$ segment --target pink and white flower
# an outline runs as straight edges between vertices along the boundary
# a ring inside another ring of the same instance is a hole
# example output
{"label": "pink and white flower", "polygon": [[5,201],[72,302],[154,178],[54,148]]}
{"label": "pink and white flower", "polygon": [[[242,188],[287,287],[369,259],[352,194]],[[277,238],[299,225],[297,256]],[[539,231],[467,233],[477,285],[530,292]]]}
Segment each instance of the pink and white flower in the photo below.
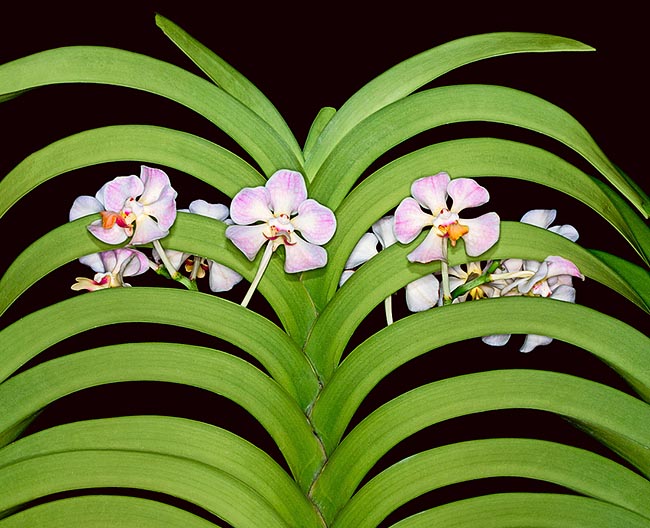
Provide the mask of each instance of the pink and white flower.
{"label": "pink and white flower", "polygon": [[[417,179],[411,186],[412,197],[405,198],[396,209],[394,230],[397,240],[402,243],[409,243],[415,239],[425,227],[431,226],[429,233],[423,242],[407,256],[408,261],[426,263],[438,260],[446,260],[447,238],[453,247],[460,238],[464,239],[466,253],[470,256],[481,255],[496,243],[499,237],[499,216],[492,211],[474,219],[462,219],[458,214],[466,208],[484,205],[489,199],[489,192],[473,180],[466,178],[451,179],[447,173],[441,172],[435,175]],[[452,205],[448,208],[447,201],[448,196],[452,198]]]}
{"label": "pink and white flower", "polygon": [[93,279],[82,277],[76,277],[76,282],[70,288],[77,291],[85,290],[92,291],[102,289],[131,286],[124,282],[124,277],[135,276],[145,273],[149,268],[149,259],[142,252],[129,248],[119,248],[89,255],[78,259],[81,263],[91,267],[96,273]]}
{"label": "pink and white flower", "polygon": [[336,220],[331,210],[312,199],[307,199],[307,190],[303,177],[300,173],[289,170],[279,170],[270,177],[265,186],[243,189],[234,196],[230,209],[230,216],[235,224],[226,228],[226,235],[252,262],[263,245],[269,243],[274,251],[283,244],[285,248],[285,272],[295,273],[323,267],[327,262],[327,251],[320,246],[331,240],[336,228]]}
{"label": "pink and white flower", "polygon": [[[165,252],[174,269],[178,270],[184,265],[192,280],[203,278],[207,272],[209,279],[209,289],[214,292],[222,292],[229,291],[244,278],[234,270],[212,260],[174,250],[165,249]],[[196,200],[191,202],[187,210],[178,210],[212,218],[231,225],[228,207],[222,204],[213,204],[203,200]],[[154,248],[154,258],[160,257]]]}
{"label": "pink and white flower", "polygon": [[167,174],[159,169],[142,166],[140,176],[135,175],[118,177],[103,185],[95,196],[80,196],[74,202],[69,214],[70,221],[99,212],[102,218],[89,224],[88,230],[97,238],[108,244],[121,244],[130,238],[130,244],[136,245],[149,243],[167,236],[168,232],[176,217],[176,191],[172,188]]}

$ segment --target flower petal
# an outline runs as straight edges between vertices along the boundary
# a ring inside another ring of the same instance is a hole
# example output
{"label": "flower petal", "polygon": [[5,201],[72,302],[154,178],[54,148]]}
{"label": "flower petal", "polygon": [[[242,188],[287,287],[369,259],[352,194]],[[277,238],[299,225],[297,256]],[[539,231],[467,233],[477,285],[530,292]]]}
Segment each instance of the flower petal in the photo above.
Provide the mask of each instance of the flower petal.
{"label": "flower petal", "polygon": [[327,262],[327,253],[325,249],[318,245],[305,241],[296,235],[294,245],[285,245],[285,263],[284,268],[287,273],[296,273],[324,267]]}
{"label": "flower petal", "polygon": [[535,209],[529,211],[522,216],[520,222],[532,225],[546,229],[549,227],[554,220],[556,216],[556,210],[554,209],[546,210],[548,209]]}
{"label": "flower petal", "polygon": [[428,274],[406,285],[406,301],[408,309],[412,312],[418,312],[427,310],[437,305],[439,297],[439,280],[432,274]]}
{"label": "flower petal", "polygon": [[563,237],[575,242],[579,239],[579,234],[576,228],[568,224],[563,225],[553,226],[547,229],[550,231],[559,234]]}
{"label": "flower petal", "polygon": [[365,233],[355,246],[346,262],[345,267],[346,270],[350,270],[359,266],[369,260],[378,253],[377,247],[378,239],[374,233]]}
{"label": "flower petal", "polygon": [[149,167],[142,165],[140,175],[144,188],[138,200],[141,204],[146,205],[158,201],[164,195],[168,194],[170,190],[174,193],[174,200],[176,197],[176,193],[171,186],[168,175],[163,171],[159,169]]}
{"label": "flower petal", "polygon": [[145,273],[149,268],[149,260],[145,254],[137,250],[126,248],[121,248],[113,251],[115,254],[117,261],[116,263],[118,268],[116,271],[120,273],[123,277],[130,276],[136,276]]}
{"label": "flower petal", "polygon": [[291,220],[294,228],[298,230],[306,240],[312,243],[320,245],[327,243],[332,237],[336,229],[336,220],[332,211],[328,208],[311,199],[305,199],[298,207],[297,216]]}
{"label": "flower petal", "polygon": [[393,214],[382,218],[373,224],[371,228],[374,233],[381,244],[382,250],[396,243],[397,239],[394,232],[394,226],[395,222]]}
{"label": "flower petal", "polygon": [[468,227],[470,231],[463,236],[466,253],[470,256],[478,256],[482,254],[492,247],[498,241],[500,230],[500,219],[497,213],[491,212],[474,219],[463,219],[458,222]]}
{"label": "flower petal", "polygon": [[[190,255],[190,254],[175,250],[169,249],[164,249],[165,253],[169,261],[175,270],[179,270],[180,268]],[[155,262],[160,263],[161,261],[160,256],[155,248],[151,250]]]}
{"label": "flower petal", "polygon": [[86,216],[98,213],[104,210],[104,206],[100,201],[93,197],[84,195],[85,196],[80,196],[75,199],[69,213],[69,220],[72,221],[84,216]]}
{"label": "flower petal", "polygon": [[447,193],[452,199],[452,211],[458,213],[466,208],[475,207],[485,204],[489,201],[489,195],[488,191],[474,180],[469,178],[458,178],[451,181],[447,188]]}
{"label": "flower petal", "polygon": [[354,270],[351,270],[347,269],[343,271],[339,281],[339,287],[340,287],[354,274]]}
{"label": "flower petal", "polygon": [[216,262],[209,260],[209,286],[211,291],[216,292],[222,292],[231,290],[234,286],[240,282],[243,278],[240,274],[230,268]]}
{"label": "flower petal", "polygon": [[394,233],[397,240],[402,243],[408,243],[414,240],[425,226],[429,226],[433,224],[434,217],[432,215],[425,213],[415,199],[409,197],[402,200],[395,211],[394,220]]}
{"label": "flower petal", "polygon": [[[157,200],[144,205],[143,210],[144,214],[155,218],[160,228],[167,231],[173,224],[176,218],[176,204],[175,200],[177,195],[176,191],[169,187],[164,189]],[[138,216],[138,221],[140,217]]]}
{"label": "flower petal", "polygon": [[290,216],[296,213],[300,204],[307,199],[307,190],[303,176],[299,172],[288,170],[279,170],[270,177],[265,186],[269,193],[270,199],[270,205],[275,215],[285,214]]}
{"label": "flower petal", "polygon": [[544,261],[548,263],[548,268],[547,277],[551,277],[564,275],[568,275],[580,278],[584,281],[584,275],[579,270],[577,266],[572,262],[562,257],[556,256],[550,256]]}
{"label": "flower petal", "polygon": [[130,243],[136,245],[146,244],[156,240],[158,240],[167,236],[169,232],[167,229],[163,229],[154,219],[146,215],[140,215],[137,219],[134,233]]}
{"label": "flower petal", "polygon": [[79,262],[85,265],[90,267],[97,273],[105,273],[107,270],[101,257],[100,253],[93,253],[79,258]]}
{"label": "flower petal", "polygon": [[482,337],[482,341],[487,344],[491,346],[503,346],[507,344],[511,336],[510,334],[499,334],[495,335],[486,336]]}
{"label": "flower petal", "polygon": [[415,262],[426,263],[438,260],[442,260],[445,258],[444,245],[447,243],[445,239],[439,236],[435,232],[430,231],[425,239],[414,251],[407,255],[407,259],[411,262]]}
{"label": "flower petal", "polygon": [[97,238],[105,243],[113,245],[120,244],[127,240],[128,237],[124,229],[115,224],[110,228],[103,228],[101,219],[90,224],[87,229]]}
{"label": "flower petal", "polygon": [[559,285],[551,295],[552,299],[566,302],[575,303],[576,291],[572,286],[564,285]]}
{"label": "flower petal", "polygon": [[121,211],[127,199],[138,197],[144,191],[144,184],[136,175],[118,177],[108,182],[96,193],[96,197],[104,206],[105,210],[116,212]]}
{"label": "flower petal", "polygon": [[548,345],[554,340],[549,337],[531,334],[526,335],[523,345],[518,351],[525,353],[531,352],[533,350],[538,346]]}
{"label": "flower petal", "polygon": [[435,175],[417,179],[411,184],[411,195],[416,199],[419,204],[428,209],[435,215],[439,214],[441,210],[447,208],[447,187],[450,181],[449,175],[443,171]]}
{"label": "flower petal", "polygon": [[223,204],[211,204],[204,200],[200,199],[190,203],[189,210],[192,213],[212,218],[217,220],[224,221],[229,217],[229,208]]}
{"label": "flower petal", "polygon": [[266,221],[272,218],[273,214],[270,208],[270,196],[268,192],[265,188],[260,186],[252,188],[244,188],[235,195],[231,203],[230,210],[230,216],[235,223],[241,225],[249,225],[259,221]]}
{"label": "flower petal", "polygon": [[238,225],[228,226],[225,232],[226,237],[231,240],[236,247],[245,254],[249,261],[253,261],[261,247],[268,241],[263,233],[267,225],[264,224],[250,226],[246,225],[242,226]]}

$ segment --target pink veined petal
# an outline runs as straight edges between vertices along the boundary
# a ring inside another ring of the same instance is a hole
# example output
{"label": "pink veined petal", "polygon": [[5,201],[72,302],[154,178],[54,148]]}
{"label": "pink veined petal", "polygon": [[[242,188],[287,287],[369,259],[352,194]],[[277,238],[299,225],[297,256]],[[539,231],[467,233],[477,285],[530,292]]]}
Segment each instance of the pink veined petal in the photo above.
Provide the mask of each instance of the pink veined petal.
{"label": "pink veined petal", "polygon": [[226,228],[225,234],[227,238],[231,240],[236,247],[245,254],[250,261],[254,260],[261,247],[268,241],[263,233],[266,226],[264,223],[259,225],[247,226],[233,225]]}
{"label": "pink veined petal", "polygon": [[354,270],[351,270],[347,269],[345,270],[344,270],[340,278],[339,283],[339,287],[340,287],[354,274]]}
{"label": "pink veined petal", "polygon": [[572,262],[562,257],[556,256],[550,256],[545,259],[548,265],[547,277],[550,277],[564,275],[568,275],[580,278],[584,281],[584,275],[579,270],[577,266]]}
{"label": "pink veined petal", "polygon": [[104,206],[100,201],[93,197],[84,195],[85,196],[80,196],[75,199],[69,213],[69,220],[72,221],[84,216],[95,214],[104,211]]}
{"label": "pink veined petal", "polygon": [[87,266],[91,267],[91,269],[97,273],[104,273],[107,271],[102,260],[100,253],[93,253],[79,258],[79,262]]}
{"label": "pink veined petal", "polygon": [[251,188],[244,188],[235,195],[231,203],[230,210],[230,216],[235,223],[241,225],[249,225],[259,221],[265,222],[273,216],[270,206],[270,199],[269,192],[262,186]]}
{"label": "pink veined petal", "polygon": [[397,240],[402,243],[408,243],[414,240],[425,226],[432,226],[434,218],[431,214],[425,213],[415,199],[409,197],[402,200],[395,211],[394,220],[394,233]]}
{"label": "pink veined petal", "polygon": [[439,280],[432,274],[428,274],[406,285],[406,301],[408,309],[412,312],[418,312],[427,310],[437,305],[439,297]]}
{"label": "pink veined petal", "polygon": [[144,205],[143,210],[144,214],[155,218],[160,228],[167,231],[173,224],[176,218],[176,204],[175,200],[177,193],[170,187],[163,190],[158,200]]}
{"label": "pink veined petal", "polygon": [[270,201],[270,206],[274,214],[278,215],[283,214],[290,216],[296,213],[300,204],[307,199],[307,191],[303,176],[299,172],[288,170],[279,170],[270,177],[265,186],[269,193]]}
{"label": "pink veined petal", "polygon": [[163,171],[159,169],[149,167],[142,165],[141,167],[140,178],[142,180],[144,188],[138,200],[143,205],[149,204],[159,200],[162,195],[169,193],[170,188],[174,194],[174,198],[176,197],[176,193],[172,188],[168,175]]}
{"label": "pink veined petal", "polygon": [[444,247],[446,240],[439,236],[435,232],[430,231],[424,241],[413,251],[407,255],[407,259],[411,262],[415,262],[426,263],[438,260],[442,260],[445,256]]}
{"label": "pink veined petal", "polygon": [[522,216],[520,222],[532,225],[546,229],[549,227],[554,220],[556,216],[556,209],[535,209],[529,211]]}
{"label": "pink veined petal", "polygon": [[327,263],[327,253],[325,249],[318,245],[306,241],[295,235],[295,244],[291,245],[284,245],[285,249],[285,261],[284,268],[287,273],[296,273],[324,267]]}
{"label": "pink veined petal", "polygon": [[541,294],[543,288],[546,292],[546,293],[550,295],[550,293],[547,288],[544,288],[540,285],[535,288],[535,285],[540,282],[545,280],[548,274],[548,264],[545,260],[545,262],[540,263],[537,269],[532,277],[525,279],[518,285],[518,289],[522,294],[526,294],[534,288],[536,289],[538,294]]}
{"label": "pink veined petal", "polygon": [[377,248],[378,239],[374,233],[365,233],[355,246],[347,260],[344,268],[347,270],[355,268],[361,265],[369,260],[378,253]]}
{"label": "pink veined petal", "polygon": [[507,344],[511,336],[510,334],[499,334],[495,335],[486,336],[482,337],[482,341],[487,344],[491,346],[503,346]]}
{"label": "pink veined petal", "polygon": [[550,231],[559,234],[563,237],[575,242],[579,239],[579,234],[575,227],[566,223],[565,225],[553,226],[547,229]]}
{"label": "pink veined petal", "polygon": [[140,215],[137,219],[134,233],[130,243],[136,245],[146,244],[165,237],[169,233],[167,229],[162,229],[157,222],[147,215]]}
{"label": "pink veined petal", "polygon": [[419,204],[428,209],[436,216],[443,209],[447,209],[447,188],[450,181],[449,175],[443,171],[435,175],[417,179],[411,184],[411,194]]}
{"label": "pink veined petal", "polygon": [[209,286],[211,291],[216,292],[222,292],[231,290],[234,286],[240,282],[243,278],[240,274],[230,268],[216,262],[209,260]]}
{"label": "pink veined petal", "polygon": [[474,180],[469,178],[458,178],[451,181],[447,188],[447,193],[452,199],[452,204],[451,211],[458,213],[466,208],[476,207],[484,204],[489,201],[489,195],[488,191]]}
{"label": "pink veined petal", "polygon": [[537,346],[541,346],[550,344],[554,340],[549,337],[532,334],[527,334],[523,344],[519,351],[523,353],[528,353],[535,349]]}
{"label": "pink veined petal", "polygon": [[121,248],[114,251],[117,258],[117,271],[123,276],[136,276],[145,273],[149,268],[149,261],[146,255],[139,251],[127,248]]}
{"label": "pink veined petal", "polygon": [[397,239],[394,232],[394,216],[390,215],[382,218],[373,224],[371,228],[374,233],[381,244],[382,250],[396,243]]}
{"label": "pink veined petal", "polygon": [[89,225],[87,229],[97,238],[105,243],[113,245],[120,244],[127,240],[128,237],[124,229],[115,224],[110,228],[103,228],[101,220],[97,220]]}
{"label": "pink veined petal", "polygon": [[136,175],[118,177],[108,182],[96,193],[96,197],[100,202],[104,204],[104,208],[109,211],[116,212],[121,211],[127,199],[138,197],[144,189],[143,182]]}
{"label": "pink veined petal", "polygon": [[297,216],[290,221],[294,226],[308,242],[320,245],[327,243],[332,237],[336,229],[336,218],[331,210],[312,199],[305,199],[298,207]]}
{"label": "pink veined petal", "polygon": [[224,221],[228,218],[229,212],[228,207],[223,204],[213,204],[201,199],[190,202],[189,211],[192,213],[212,218],[217,220]]}
{"label": "pink veined petal", "polygon": [[474,219],[461,219],[459,223],[468,227],[469,231],[463,237],[466,253],[470,256],[478,256],[482,254],[492,247],[498,241],[500,230],[500,219],[497,213],[491,212]]}

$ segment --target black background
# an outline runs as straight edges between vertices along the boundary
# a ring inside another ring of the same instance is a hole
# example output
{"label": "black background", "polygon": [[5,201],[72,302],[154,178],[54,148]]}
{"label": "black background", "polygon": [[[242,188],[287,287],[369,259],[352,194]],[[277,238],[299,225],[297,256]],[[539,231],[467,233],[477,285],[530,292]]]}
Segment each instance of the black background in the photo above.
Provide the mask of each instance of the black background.
{"label": "black background", "polygon": [[[314,117],[321,106],[338,107],[361,86],[399,61],[457,37],[495,31],[532,31],[572,37],[598,49],[593,53],[528,54],[493,59],[466,66],[437,80],[432,86],[461,83],[495,83],[532,92],[566,109],[588,129],[606,154],[649,191],[645,159],[648,115],[646,70],[647,30],[641,8],[621,1],[599,8],[588,2],[562,2],[400,3],[391,6],[321,3],[294,5],[204,2],[180,2],[88,3],[82,7],[69,3],[48,7],[16,6],[1,12],[0,63],[53,47],[69,45],[105,45],[145,53],[196,72],[193,64],[155,27],[154,12],[166,15],[252,80],[281,111],[301,144]],[[5,174],[30,153],[69,134],[104,125],[134,123],[156,124],[192,132],[240,152],[226,136],[193,112],[157,97],[116,87],[71,85],[42,88],[0,105],[0,174]],[[498,368],[540,368],[573,373],[628,390],[615,374],[584,351],[556,342],[525,356],[516,351],[522,339],[516,336],[506,348],[490,348],[476,340],[446,347],[406,365],[390,376],[372,394],[359,416],[409,387],[458,374]],[[151,412],[187,416],[226,426],[273,452],[272,443],[261,428],[235,405],[201,391],[162,384],[129,384],[119,387],[99,388],[63,399],[43,413],[31,430],[81,418]],[[64,223],[72,200],[79,194],[93,194],[101,184],[115,176],[137,172],[139,164],[114,164],[75,172],[56,179],[22,200],[0,222],[6,243],[0,267],[3,271],[17,252],[55,226]],[[550,438],[607,452],[560,419],[532,411],[489,413],[431,428],[404,442],[380,462],[378,469],[416,450],[468,438],[515,435]],[[582,246],[614,252],[638,263],[636,256],[605,221],[580,204],[553,191],[518,183],[482,179],[492,194],[491,206],[503,219],[516,220],[531,208],[558,208],[557,223],[572,223],[580,231]],[[227,347],[213,339],[178,330],[125,325],[123,330],[102,329],[68,340],[44,353],[45,358],[87,348],[87,344],[164,339]],[[537,135],[501,126],[475,123],[442,127],[407,143],[405,150],[455,137],[492,135],[523,140],[551,149],[595,175],[594,171],[567,149]],[[23,296],[3,317],[2,326],[39,307],[75,294],[68,289],[75,276],[89,272],[76,262],[48,276]],[[647,317],[622,297],[588,280],[578,285],[578,301],[642,327]],[[522,489],[522,482],[502,479],[484,488],[465,485],[427,496],[421,503],[432,504],[467,494]],[[179,192],[178,206],[185,207],[192,199],[223,200],[217,193],[170,169],[171,180]],[[383,323],[381,306],[352,340],[356,343]],[[243,296],[246,286],[241,284],[228,296],[237,301]],[[394,299],[398,316],[405,315],[400,294]],[[257,295],[252,307],[264,311],[265,305]]]}

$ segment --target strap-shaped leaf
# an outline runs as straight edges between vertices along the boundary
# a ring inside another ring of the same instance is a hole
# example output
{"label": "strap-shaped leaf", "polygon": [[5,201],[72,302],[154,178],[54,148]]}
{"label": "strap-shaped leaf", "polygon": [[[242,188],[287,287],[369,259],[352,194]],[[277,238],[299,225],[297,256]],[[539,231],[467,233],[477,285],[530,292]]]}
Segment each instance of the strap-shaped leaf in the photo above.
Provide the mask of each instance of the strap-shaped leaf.
{"label": "strap-shaped leaf", "polygon": [[117,125],[84,131],[57,141],[32,154],[20,163],[0,181],[0,216],[4,215],[11,206],[37,186],[59,175],[79,168],[117,161],[133,161],[173,167],[208,183],[230,197],[243,187],[263,185],[266,181],[251,165],[229,151],[213,143],[196,136],[180,131],[161,127],[142,125]]}
{"label": "strap-shaped leaf", "polygon": [[[583,306],[543,299],[519,298],[509,297],[481,302],[470,302],[434,309],[409,316],[377,332],[353,350],[339,367],[321,394],[312,411],[312,420],[328,451],[334,449],[357,408],[375,385],[388,374],[412,359],[448,344],[492,334],[515,334],[526,333],[549,336],[567,342],[591,352],[612,367],[632,385],[646,400],[650,401],[650,340],[642,333],[618,320]],[[453,332],[431,332],[431,328],[446,329],[454,328]],[[471,321],[471,324],[459,325],[457,321]],[[486,346],[479,342],[475,346]]]}
{"label": "strap-shaped leaf", "polygon": [[170,99],[195,111],[216,125],[243,147],[260,166],[265,174],[270,174],[280,168],[302,169],[300,159],[265,121],[239,101],[212,83],[176,66],[147,56],[118,49],[88,46],[58,48],[34,54],[0,66],[0,95],[51,84],[72,83],[97,83],[128,87],[152,93]]}
{"label": "strap-shaped leaf", "polygon": [[[119,288],[75,297],[32,313],[9,326],[0,332],[1,348],[0,379],[5,379],[22,365],[50,346],[68,337],[99,326],[130,322],[142,322],[164,324],[183,327],[218,337],[232,343],[257,359],[277,382],[305,408],[311,402],[317,391],[318,383],[312,369],[300,350],[286,335],[264,317],[215,296],[185,290],[165,288]],[[241,327],[246,327],[247,332],[241,332]]]}
{"label": "strap-shaped leaf", "polygon": [[311,190],[313,198],[336,209],[365,169],[380,156],[398,144],[419,133],[445,124],[469,121],[484,121],[500,123],[526,128],[553,138],[573,149],[587,160],[625,196],[647,219],[650,209],[650,201],[646,195],[630,185],[605,155],[582,125],[564,110],[534,95],[507,87],[487,85],[455,85],[436,88],[414,94],[390,105],[372,115],[358,125],[334,149],[315,176]]}
{"label": "strap-shaped leaf", "polygon": [[249,412],[261,423],[278,445],[301,488],[306,490],[322,459],[321,449],[303,413],[291,396],[267,376],[246,361],[216,350],[173,343],[129,343],[90,350],[69,355],[41,364],[11,378],[0,385],[0,408],[4,409],[0,422],[0,431],[9,428],[53,401],[66,395],[86,388],[105,384],[129,381],[156,381],[185,384],[217,393],[237,403]]}
{"label": "strap-shaped leaf", "polygon": [[[409,195],[411,183],[417,178],[446,171],[454,178],[459,177],[479,178],[484,176],[520,179],[550,187],[575,198],[590,207],[614,226],[628,241],[646,262],[650,264],[650,231],[644,222],[619,195],[606,185],[594,179],[559,157],[545,150],[526,144],[495,138],[468,138],[435,144],[406,155],[382,167],[353,189],[336,211],[338,228],[328,247],[331,258],[325,271],[325,276],[320,284],[310,284],[310,288],[324,304],[334,293],[347,258],[354,246],[371,224]],[[372,208],[366,207],[370,203],[374,204]]]}
{"label": "strap-shaped leaf", "polygon": [[[407,246],[396,244],[381,252],[359,268],[336,294],[316,321],[305,350],[323,379],[329,379],[337,365],[348,339],[367,314],[387,297],[410,282],[426,274],[439,271],[439,263],[435,262],[427,265],[408,263],[406,256],[422,239],[423,235]],[[482,260],[517,258],[541,261],[552,254],[562,256],[574,262],[585,276],[598,281],[620,293],[647,311],[650,304],[650,300],[640,297],[647,287],[643,286],[638,292],[633,284],[587,250],[559,235],[537,227],[517,222],[501,222],[501,233],[499,241],[488,251],[481,256]],[[453,266],[465,263],[468,259],[460,243],[449,251],[449,264]],[[333,340],[329,335],[329,328],[337,328],[337,339]]]}
{"label": "strap-shaped leaf", "polygon": [[177,25],[161,15],[156,14],[156,24],[165,34],[180,49],[216,84],[229,94],[237,99],[267,122],[291,149],[298,159],[302,159],[302,152],[292,132],[276,108],[260,90],[245,77],[215,53],[199,42]]}
{"label": "strap-shaped leaf", "polygon": [[467,499],[440,506],[412,516],[391,526],[391,528],[429,528],[433,526],[443,526],[447,528],[474,528],[478,526],[485,528],[520,528],[524,525],[528,528],[650,528],[650,521],[628,510],[596,499],[558,494],[532,493],[510,493],[489,495]]}
{"label": "strap-shaped leaf", "polygon": [[58,492],[81,489],[108,487],[144,489],[168,494],[193,503],[238,528],[257,528],[263,526],[282,528],[290,528],[278,515],[269,504],[250,488],[226,473],[190,460],[169,456],[147,453],[90,450],[86,451],[59,453],[22,461],[4,468],[0,475],[0,484],[4,492],[0,496],[0,512]]}
{"label": "strap-shaped leaf", "polygon": [[[305,156],[309,155],[310,151],[318,141],[321,133],[336,113],[336,109],[332,107],[323,107],[318,113],[309,130],[305,143],[304,150]],[[311,174],[307,174],[308,178]]]}
{"label": "strap-shaped leaf", "polygon": [[519,408],[543,410],[559,414],[597,430],[604,430],[616,437],[625,438],[634,443],[635,448],[621,454],[647,475],[650,471],[650,405],[610,387],[577,377],[551,372],[512,369],[484,372],[451,378],[421,386],[402,395],[381,406],[367,417],[348,434],[329,459],[313,489],[313,499],[318,504],[326,519],[332,519],[349,498],[365,475],[382,456],[398,443],[421,429],[452,418],[490,410]]}
{"label": "strap-shaped leaf", "polygon": [[162,526],[169,528],[220,528],[216,524],[184,510],[167,504],[137,497],[106,495],[87,495],[58,500],[38,505],[0,520],[0,528],[22,528],[28,526],[40,526],[50,528],[68,528],[72,526],[109,526],[113,528],[158,528]]}
{"label": "strap-shaped leaf", "polygon": [[26,459],[64,451],[101,450],[140,451],[190,459],[226,472],[250,487],[266,500],[290,526],[319,526],[319,520],[313,507],[286,472],[265,452],[229,431],[208,424],[180,418],[163,416],[130,416],[114,418],[76,422],[48,429],[24,438],[0,451],[0,467]]}
{"label": "strap-shaped leaf", "polygon": [[462,442],[418,453],[393,465],[380,473],[357,492],[336,517],[333,528],[371,528],[379,525],[382,520],[402,505],[430,491],[446,486],[476,479],[495,477],[520,477],[540,480],[556,484],[590,497],[596,498],[632,511],[650,520],[650,482],[630,470],[604,457],[585,450],[545,441],[526,439],[500,438]]}
{"label": "strap-shaped leaf", "polygon": [[[86,227],[95,217],[82,218],[55,229],[32,244],[15,259],[0,280],[0,313],[4,312],[27,288],[55,269],[84,255],[114,248],[99,241],[87,231]],[[253,279],[260,258],[250,263],[224,235],[226,227],[224,223],[203,216],[184,213],[179,213],[170,231],[170,235],[161,241],[163,247],[203,256],[232,268],[249,280]],[[287,332],[296,342],[301,343],[315,316],[315,311],[298,276],[285,274],[280,260],[276,257],[271,262],[259,287],[261,294],[265,296],[274,309]],[[292,309],[296,306],[302,306],[301,310]]]}
{"label": "strap-shaped leaf", "polygon": [[399,63],[364,86],[345,103],[319,139],[318,147],[314,149],[307,161],[307,173],[316,173],[325,159],[338,144],[342,142],[347,133],[367,117],[384,107],[404,97],[438,77],[452,70],[479,60],[516,53],[530,52],[581,51],[594,51],[591,47],[574,40],[550,35],[516,32],[499,32],[461,38],[438,46]]}

